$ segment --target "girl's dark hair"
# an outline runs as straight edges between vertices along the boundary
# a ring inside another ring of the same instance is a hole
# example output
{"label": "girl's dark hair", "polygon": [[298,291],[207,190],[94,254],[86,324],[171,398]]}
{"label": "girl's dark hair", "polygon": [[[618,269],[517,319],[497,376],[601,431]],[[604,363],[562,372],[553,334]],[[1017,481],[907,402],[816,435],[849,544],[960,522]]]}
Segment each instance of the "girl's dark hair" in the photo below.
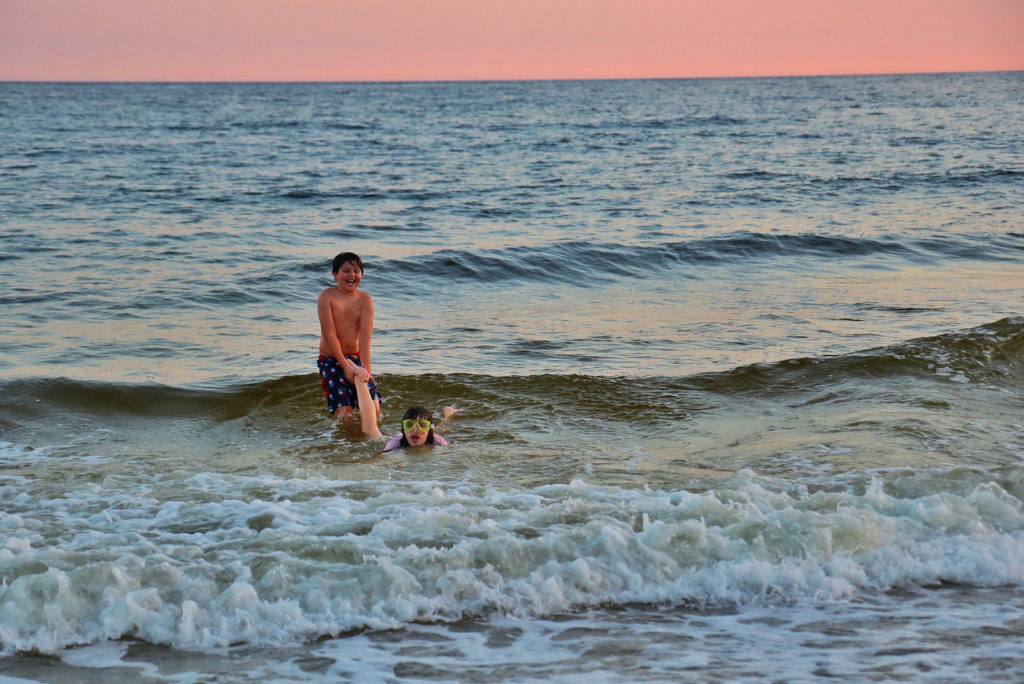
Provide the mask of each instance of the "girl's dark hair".
{"label": "girl's dark hair", "polygon": [[[431,411],[423,407],[415,406],[408,409],[403,416],[403,421],[409,419],[419,420],[424,419],[429,420],[433,425],[433,417]],[[429,432],[425,444],[434,445],[434,431],[432,426]],[[402,437],[400,443],[402,447],[408,447],[409,444],[406,438],[405,431],[403,425],[402,432]]]}

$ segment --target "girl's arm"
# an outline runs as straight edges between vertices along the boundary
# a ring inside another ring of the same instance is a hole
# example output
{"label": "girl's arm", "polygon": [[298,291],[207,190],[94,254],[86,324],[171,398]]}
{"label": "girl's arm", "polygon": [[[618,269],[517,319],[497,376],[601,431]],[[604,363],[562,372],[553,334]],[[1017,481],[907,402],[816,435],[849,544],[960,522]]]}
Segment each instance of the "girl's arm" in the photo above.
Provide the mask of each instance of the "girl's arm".
{"label": "girl's arm", "polygon": [[371,344],[374,319],[374,307],[372,299],[368,293],[366,297],[360,317],[359,334],[359,348],[360,362],[363,368],[372,376],[371,353]]}
{"label": "girl's arm", "polygon": [[376,408],[370,396],[368,385],[365,379],[361,378],[356,378],[355,385],[359,408],[361,427],[364,434],[370,438],[379,438],[383,436],[378,427],[377,422],[377,415]]}

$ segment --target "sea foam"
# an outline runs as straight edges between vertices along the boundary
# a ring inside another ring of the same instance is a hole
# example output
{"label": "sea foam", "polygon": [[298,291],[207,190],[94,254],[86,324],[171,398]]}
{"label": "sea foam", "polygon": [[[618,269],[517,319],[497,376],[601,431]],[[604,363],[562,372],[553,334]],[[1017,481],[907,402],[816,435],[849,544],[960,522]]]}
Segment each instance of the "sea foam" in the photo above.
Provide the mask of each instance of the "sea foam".
{"label": "sea foam", "polygon": [[[949,583],[979,586],[1024,585],[1024,517],[1021,502],[992,481],[961,491],[899,497],[879,478],[865,488],[810,492],[786,487],[744,470],[715,490],[695,492],[630,489],[574,482],[525,490],[418,483],[254,479],[206,474],[174,483],[175,501],[122,492],[103,502],[104,492],[91,489],[34,504],[50,514],[26,518],[11,510],[0,514],[7,540],[0,563],[0,636],[5,650],[47,651],[125,636],[186,648],[220,647],[235,643],[283,645],[362,628],[388,628],[417,622],[493,616],[544,617],[589,606],[642,603],[701,607],[769,605],[848,600],[859,593]],[[245,490],[278,493],[272,498],[237,498]],[[63,526],[63,535],[42,527]],[[6,494],[18,484],[5,481]]]}

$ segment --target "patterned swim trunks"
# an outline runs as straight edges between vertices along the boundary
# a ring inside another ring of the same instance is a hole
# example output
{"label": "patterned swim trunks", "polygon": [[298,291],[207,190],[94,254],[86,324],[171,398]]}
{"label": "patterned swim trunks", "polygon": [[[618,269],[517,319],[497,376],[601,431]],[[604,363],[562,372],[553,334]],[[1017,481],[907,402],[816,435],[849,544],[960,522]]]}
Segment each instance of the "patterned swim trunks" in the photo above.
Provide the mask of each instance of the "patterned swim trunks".
{"label": "patterned swim trunks", "polygon": [[[321,384],[326,396],[329,412],[334,414],[338,408],[347,406],[358,409],[358,399],[355,386],[346,380],[343,370],[337,360],[331,356],[325,355],[319,355],[317,364],[321,378]],[[381,399],[375,380],[371,378],[368,384],[371,399]],[[362,367],[358,355],[346,355],[347,359]]]}

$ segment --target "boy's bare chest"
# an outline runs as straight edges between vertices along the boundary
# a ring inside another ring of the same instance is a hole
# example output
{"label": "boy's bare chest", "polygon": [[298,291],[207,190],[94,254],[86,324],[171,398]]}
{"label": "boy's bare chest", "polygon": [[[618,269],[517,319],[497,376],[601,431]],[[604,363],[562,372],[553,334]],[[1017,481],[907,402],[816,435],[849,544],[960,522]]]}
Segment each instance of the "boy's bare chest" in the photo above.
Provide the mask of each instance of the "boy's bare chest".
{"label": "boy's bare chest", "polygon": [[336,297],[331,299],[331,306],[333,317],[336,323],[340,325],[345,325],[358,324],[361,316],[361,308],[360,303],[357,299],[353,299],[340,297]]}

